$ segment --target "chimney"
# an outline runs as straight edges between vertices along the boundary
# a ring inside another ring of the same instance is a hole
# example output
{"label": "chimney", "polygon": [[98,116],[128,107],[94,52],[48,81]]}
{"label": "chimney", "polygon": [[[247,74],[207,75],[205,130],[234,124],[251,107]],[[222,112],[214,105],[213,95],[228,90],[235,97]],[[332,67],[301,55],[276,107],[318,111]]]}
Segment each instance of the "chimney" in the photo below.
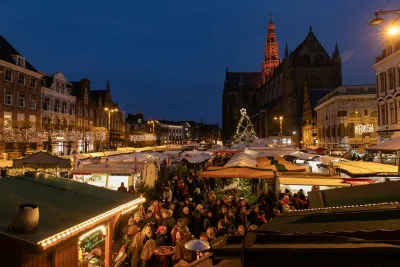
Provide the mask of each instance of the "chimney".
{"label": "chimney", "polygon": [[39,220],[39,209],[37,205],[33,204],[23,204],[18,206],[13,220],[12,223],[12,230],[13,230],[19,233],[27,233],[34,229],[38,224]]}

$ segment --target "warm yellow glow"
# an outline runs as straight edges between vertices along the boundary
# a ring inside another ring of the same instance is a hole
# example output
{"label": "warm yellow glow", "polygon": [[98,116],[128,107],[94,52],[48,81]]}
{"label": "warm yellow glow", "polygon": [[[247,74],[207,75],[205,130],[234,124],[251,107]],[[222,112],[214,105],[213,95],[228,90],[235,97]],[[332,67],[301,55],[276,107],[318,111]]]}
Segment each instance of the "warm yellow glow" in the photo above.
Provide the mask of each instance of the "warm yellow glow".
{"label": "warm yellow glow", "polygon": [[277,120],[279,118],[275,117],[274,116],[274,120]]}
{"label": "warm yellow glow", "polygon": [[102,226],[99,226],[93,229],[79,237],[79,241],[82,241],[83,240],[88,236],[97,231],[101,230],[103,234],[106,233],[106,227],[104,225],[100,225]]}
{"label": "warm yellow glow", "polygon": [[387,34],[391,36],[398,35],[400,34],[400,27],[397,25],[393,25],[389,27],[387,31]]}
{"label": "warm yellow glow", "polygon": [[282,120],[284,118],[282,116],[278,119]]}
{"label": "warm yellow glow", "polygon": [[[137,208],[139,204],[144,202],[147,200],[144,198],[139,198],[132,201],[111,210],[95,217],[63,231],[47,238],[39,242],[38,241],[38,245],[42,246],[43,248],[51,244],[55,245],[59,242],[61,242],[64,238],[68,237],[72,234],[89,227],[93,224],[94,221],[101,221],[106,219],[109,217],[119,213],[123,213]],[[103,234],[105,231],[105,229],[102,229]]]}
{"label": "warm yellow glow", "polygon": [[105,112],[106,111],[110,110],[108,108],[104,108]]}

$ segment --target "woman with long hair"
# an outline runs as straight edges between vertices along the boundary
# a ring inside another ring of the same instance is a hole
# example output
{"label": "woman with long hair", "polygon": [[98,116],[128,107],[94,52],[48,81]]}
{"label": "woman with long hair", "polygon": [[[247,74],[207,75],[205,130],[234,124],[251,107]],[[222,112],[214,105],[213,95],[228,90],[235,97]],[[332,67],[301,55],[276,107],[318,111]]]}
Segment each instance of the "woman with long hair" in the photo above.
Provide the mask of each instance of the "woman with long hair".
{"label": "woman with long hair", "polygon": [[143,228],[142,232],[138,233],[135,237],[132,243],[133,251],[133,253],[131,263],[131,267],[139,267],[139,264],[141,259],[141,255],[144,245],[148,240],[152,239],[153,233],[151,227],[147,225]]}
{"label": "woman with long hair", "polygon": [[194,256],[194,252],[186,249],[185,244],[192,239],[190,235],[180,230],[176,233],[176,241],[175,252],[172,258],[173,264],[174,265],[180,261],[182,260],[188,263],[192,262],[195,258]]}
{"label": "woman with long hair", "polygon": [[155,267],[157,266],[157,262],[156,258],[154,254],[156,247],[155,241],[153,239],[149,239],[145,244],[143,247],[143,249],[141,255],[142,267]]}

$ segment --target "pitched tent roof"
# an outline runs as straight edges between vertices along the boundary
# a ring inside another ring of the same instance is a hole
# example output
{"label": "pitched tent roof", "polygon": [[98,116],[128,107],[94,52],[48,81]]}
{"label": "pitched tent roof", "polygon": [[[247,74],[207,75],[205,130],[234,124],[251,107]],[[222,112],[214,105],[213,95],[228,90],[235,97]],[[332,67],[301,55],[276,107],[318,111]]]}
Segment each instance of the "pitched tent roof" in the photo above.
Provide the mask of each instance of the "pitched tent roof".
{"label": "pitched tent roof", "polygon": [[[16,63],[12,57],[14,55],[18,55],[22,57],[24,57],[3,37],[0,33],[0,59],[15,65]],[[37,69],[27,60],[25,60],[25,65],[26,69],[36,72],[37,72]]]}
{"label": "pitched tent roof", "polygon": [[15,159],[13,163],[13,167],[18,168],[26,167],[35,168],[63,168],[67,169],[71,168],[71,161],[68,159],[64,159],[57,156],[52,155],[46,152],[37,152],[27,157],[20,159]]}
{"label": "pitched tent roof", "polygon": [[[36,244],[41,241],[88,220],[133,201],[132,195],[127,194],[62,178],[51,177],[44,174],[34,177],[8,177],[0,179],[0,221],[0,236],[5,235],[24,242],[24,243]],[[27,203],[36,204],[39,209],[39,223],[35,231],[26,234],[10,231],[9,227],[18,206]],[[71,236],[78,234],[85,229],[74,232]],[[107,219],[100,219],[99,223]]]}

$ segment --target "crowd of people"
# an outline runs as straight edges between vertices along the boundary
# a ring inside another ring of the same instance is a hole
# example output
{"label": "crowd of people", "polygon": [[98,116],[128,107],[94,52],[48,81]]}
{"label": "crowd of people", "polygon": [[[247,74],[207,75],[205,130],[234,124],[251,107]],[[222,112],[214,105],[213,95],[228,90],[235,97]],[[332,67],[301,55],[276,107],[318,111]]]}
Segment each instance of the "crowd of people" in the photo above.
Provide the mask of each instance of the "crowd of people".
{"label": "crowd of people", "polygon": [[[142,206],[125,222],[121,221],[116,228],[114,242],[116,251],[122,251],[126,253],[125,266],[135,267],[140,266],[161,266],[159,260],[155,257],[157,248],[167,246],[175,247],[172,259],[172,265],[190,263],[196,259],[196,254],[186,249],[184,245],[192,239],[199,239],[212,244],[213,241],[222,236],[244,236],[248,230],[253,230],[277,216],[282,212],[287,212],[294,209],[306,209],[309,203],[302,190],[294,194],[287,190],[277,195],[271,190],[263,190],[255,203],[248,203],[246,199],[227,193],[217,198],[214,188],[216,184],[215,179],[203,179],[194,174],[180,180],[176,175],[169,181],[157,187],[157,197],[150,202],[147,207]],[[119,191],[130,192],[122,184]]]}

